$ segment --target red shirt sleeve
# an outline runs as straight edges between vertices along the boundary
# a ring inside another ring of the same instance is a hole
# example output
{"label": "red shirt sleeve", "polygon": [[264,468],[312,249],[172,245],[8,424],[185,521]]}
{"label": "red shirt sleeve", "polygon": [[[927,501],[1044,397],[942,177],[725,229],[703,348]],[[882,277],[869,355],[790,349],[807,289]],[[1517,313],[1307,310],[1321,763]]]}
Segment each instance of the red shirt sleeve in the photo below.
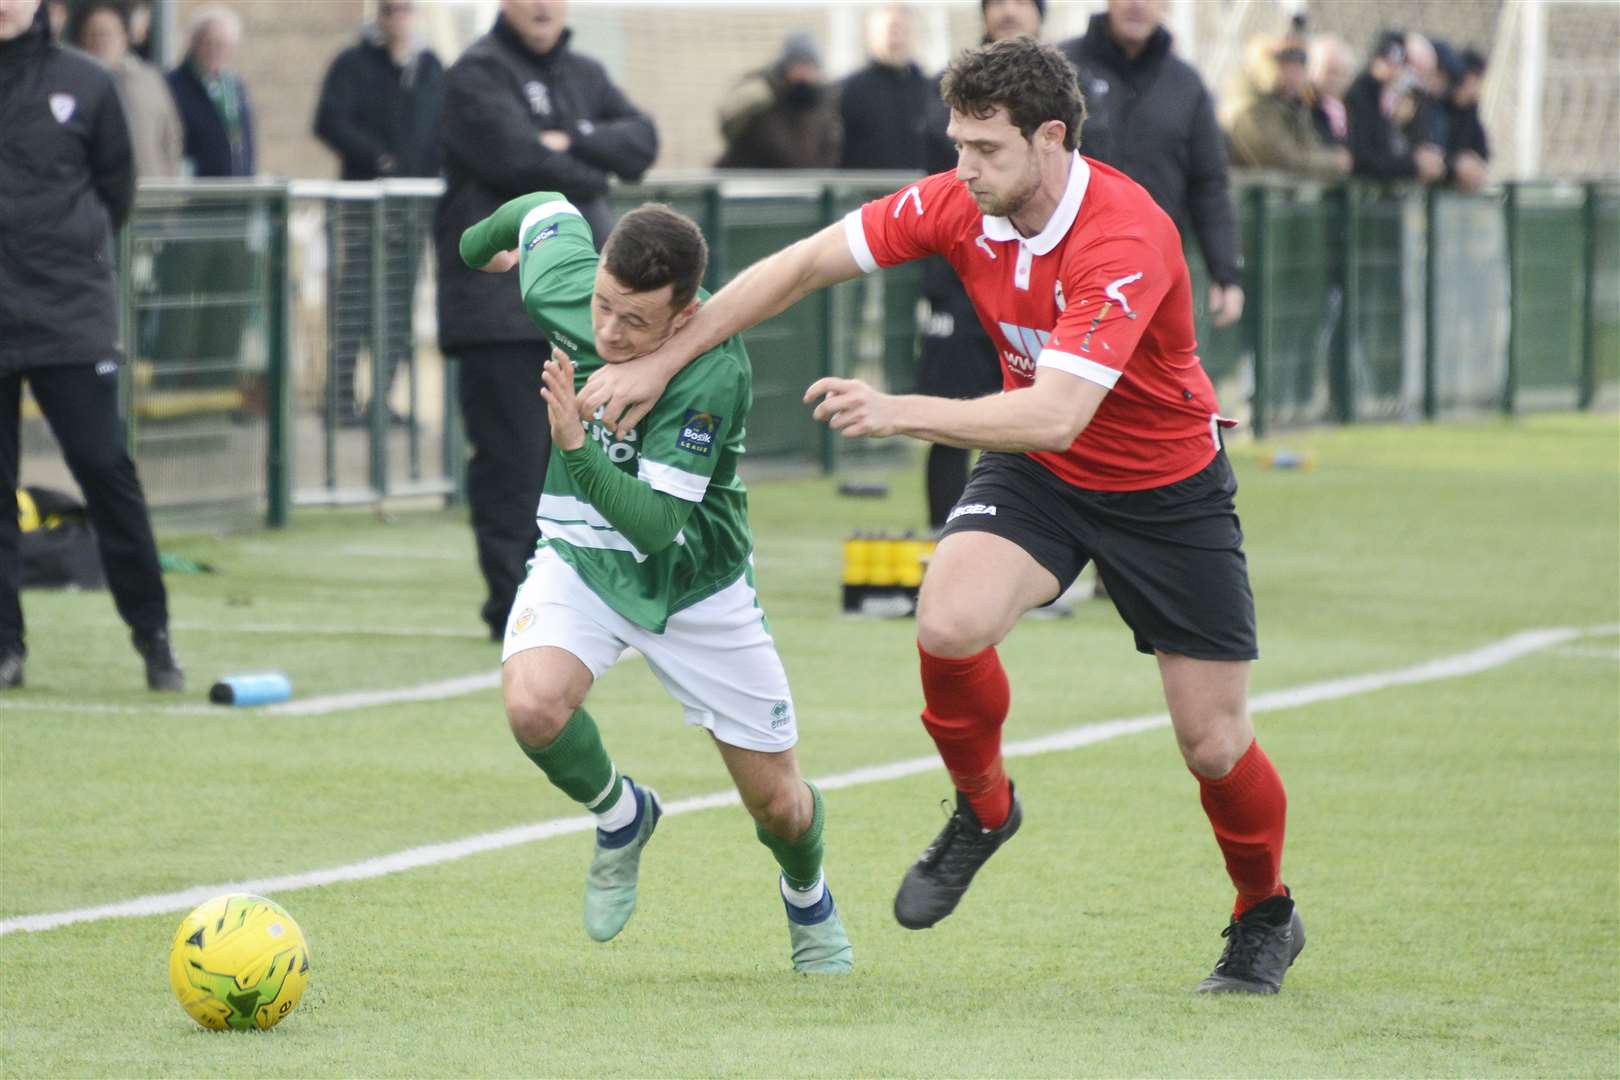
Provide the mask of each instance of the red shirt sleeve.
{"label": "red shirt sleeve", "polygon": [[1051,337],[1037,359],[1037,366],[1054,367],[1112,388],[1118,380],[1144,332],[1174,282],[1161,252],[1151,243],[1138,237],[1124,237],[1089,246],[1059,272],[1065,304]]}
{"label": "red shirt sleeve", "polygon": [[961,186],[953,173],[942,173],[925,178],[890,195],[869,202],[848,214],[844,220],[845,235],[857,263],[865,273],[944,251],[949,242],[945,220],[949,197]]}

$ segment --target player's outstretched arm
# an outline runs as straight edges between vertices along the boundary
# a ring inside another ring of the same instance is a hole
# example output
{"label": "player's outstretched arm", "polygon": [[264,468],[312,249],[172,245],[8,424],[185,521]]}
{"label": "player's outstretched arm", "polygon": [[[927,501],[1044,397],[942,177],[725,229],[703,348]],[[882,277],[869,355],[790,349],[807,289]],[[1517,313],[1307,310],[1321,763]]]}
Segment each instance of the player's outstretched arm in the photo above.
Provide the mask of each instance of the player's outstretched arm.
{"label": "player's outstretched arm", "polygon": [[783,311],[814,291],[861,275],[861,270],[850,251],[842,224],[834,224],[750,266],[703,304],[696,315],[657,350],[631,362],[604,366],[593,373],[579,399],[582,418],[593,416],[601,409],[604,423],[616,430],[633,429],[657,401],[665,386],[686,364],[727,339]]}
{"label": "player's outstretched arm", "polygon": [[817,401],[814,417],[849,437],[907,435],[935,443],[991,451],[1012,452],[1063,451],[1069,447],[1089,423],[1109,389],[1100,384],[1050,367],[1041,367],[1033,386],[970,400],[959,400],[917,395],[886,395],[856,379],[824,378],[811,385],[804,396],[806,403]]}

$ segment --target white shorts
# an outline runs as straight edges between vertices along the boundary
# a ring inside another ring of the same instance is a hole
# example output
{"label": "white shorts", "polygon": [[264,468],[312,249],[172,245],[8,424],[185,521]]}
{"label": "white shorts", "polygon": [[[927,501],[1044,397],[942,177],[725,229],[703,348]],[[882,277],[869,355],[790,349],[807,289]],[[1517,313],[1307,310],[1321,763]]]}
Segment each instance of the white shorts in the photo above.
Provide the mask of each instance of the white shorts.
{"label": "white shorts", "polygon": [[663,634],[650,632],[613,611],[553,549],[540,548],[513,603],[503,644],[502,662],[522,651],[550,645],[578,657],[596,680],[614,664],[627,646],[640,651],[663,686],[684,707],[686,723],[707,728],[720,742],[750,750],[780,753],[797,742],[796,717],[784,669],[747,574],[715,594],[670,616]]}

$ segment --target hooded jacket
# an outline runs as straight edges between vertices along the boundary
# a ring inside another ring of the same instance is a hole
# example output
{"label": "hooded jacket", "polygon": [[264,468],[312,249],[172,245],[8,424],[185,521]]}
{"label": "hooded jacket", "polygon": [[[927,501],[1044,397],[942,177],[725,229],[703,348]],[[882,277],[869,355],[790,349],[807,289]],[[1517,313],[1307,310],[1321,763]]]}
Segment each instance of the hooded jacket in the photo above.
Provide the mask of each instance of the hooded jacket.
{"label": "hooded jacket", "polygon": [[[403,65],[396,63],[375,27],[369,27],[358,42],[337,55],[325,76],[316,113],[314,132],[340,159],[342,180],[372,180],[381,177],[434,177],[441,163],[435,133],[444,96],[445,72],[437,56],[429,49],[416,47]],[[383,158],[392,159],[392,169],[383,170]]]}
{"label": "hooded jacket", "polygon": [[0,376],[43,366],[95,363],[118,359],[118,305],[111,251],[112,234],[127,219],[134,197],[135,173],[128,128],[111,74],[89,56],[60,45],[51,37],[43,4],[30,30],[0,45]]}
{"label": "hooded jacket", "polygon": [[1171,34],[1159,26],[1134,60],[1111,38],[1106,12],[1092,16],[1086,34],[1060,46],[1078,72],[1089,115],[1082,132],[1081,153],[1119,169],[1146,189],[1185,237],[1189,227],[1196,236],[1212,280],[1222,285],[1237,284],[1240,279],[1240,256],[1235,212],[1230,195],[1225,140],[1215,118],[1213,100],[1195,69],[1171,53]]}
{"label": "hooded jacket", "polygon": [[[511,198],[541,190],[560,190],[586,218],[600,247],[612,225],[607,195],[609,173],[631,181],[639,179],[656,157],[658,140],[652,120],[633,106],[596,61],[571,51],[569,29],[544,56],[530,51],[502,17],[490,33],[474,42],[449,69],[438,137],[446,176],[446,192],[437,209],[434,228],[438,278],[438,317],[441,348],[545,340],[523,307],[512,277],[472,271],[460,262],[459,244],[462,231],[486,217]],[[566,154],[549,150],[538,141],[544,130],[562,130],[570,136],[572,146]]]}

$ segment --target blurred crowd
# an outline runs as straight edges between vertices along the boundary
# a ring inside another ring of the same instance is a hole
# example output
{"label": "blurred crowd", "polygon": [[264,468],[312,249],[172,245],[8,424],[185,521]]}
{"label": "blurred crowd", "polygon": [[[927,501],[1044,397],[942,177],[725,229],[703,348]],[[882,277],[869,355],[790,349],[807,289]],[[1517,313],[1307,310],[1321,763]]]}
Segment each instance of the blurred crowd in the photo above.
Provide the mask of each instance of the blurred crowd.
{"label": "blurred crowd", "polygon": [[[1141,138],[1157,139],[1168,125],[1220,145],[1203,148],[1237,165],[1315,178],[1409,179],[1474,191],[1489,181],[1489,143],[1477,110],[1487,61],[1480,52],[1412,31],[1382,30],[1363,59],[1338,35],[1310,33],[1302,14],[1282,36],[1255,36],[1246,46],[1239,80],[1216,96],[1172,53],[1164,0],[1111,0],[1083,34],[1060,45],[1079,70],[1091,115],[1083,135],[1083,152],[1118,165]],[[719,168],[932,170],[951,167],[935,76],[920,69],[913,4],[887,3],[866,11],[866,66],[841,81],[830,80],[813,35],[794,32],[771,62],[743,78],[726,97],[716,119],[726,147],[715,163]],[[242,21],[228,6],[205,7],[191,16],[183,60],[166,74],[153,65],[151,33],[153,0],[48,0],[51,28],[65,41],[98,58],[114,75],[128,118],[141,177],[252,176],[256,167],[253,104],[235,64],[242,37]],[[444,67],[415,31],[416,0],[380,0],[375,17],[332,62],[320,98],[314,131],[338,158],[343,179],[439,174],[436,129],[444,92]],[[1046,4],[1037,0],[984,0],[983,40],[1042,32]],[[566,20],[566,0],[502,0],[503,21],[516,26],[534,9],[559,22]],[[1201,94],[1213,104],[1218,127],[1202,132],[1199,112],[1158,115],[1151,99],[1186,105]],[[1157,78],[1168,68],[1178,93],[1166,95]]]}

